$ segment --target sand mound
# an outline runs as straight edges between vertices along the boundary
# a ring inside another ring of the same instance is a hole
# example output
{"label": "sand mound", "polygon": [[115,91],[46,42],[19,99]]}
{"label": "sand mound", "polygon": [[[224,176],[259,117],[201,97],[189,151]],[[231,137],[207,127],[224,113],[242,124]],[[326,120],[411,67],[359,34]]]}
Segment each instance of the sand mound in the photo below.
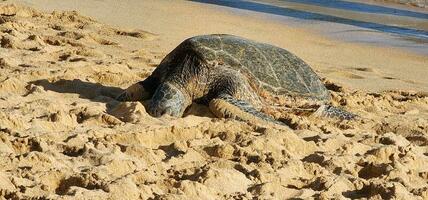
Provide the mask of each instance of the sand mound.
{"label": "sand mound", "polygon": [[237,121],[213,118],[205,106],[195,105],[184,118],[154,118],[147,114],[143,104],[139,102],[120,103],[112,99],[124,88],[148,75],[159,60],[159,55],[144,46],[148,41],[156,39],[155,35],[142,31],[113,28],[73,12],[61,12],[45,13],[28,8],[12,5],[0,5],[0,157],[0,196],[4,199],[246,199],[323,198],[376,198],[419,199],[428,198],[428,119],[428,96],[421,93],[405,91],[392,91],[380,93],[369,93],[348,90],[326,80],[326,84],[331,91],[334,105],[341,105],[362,117],[355,121],[340,121],[333,119],[320,119],[294,115],[280,109],[272,113],[274,117],[288,124],[290,128],[256,126]]}

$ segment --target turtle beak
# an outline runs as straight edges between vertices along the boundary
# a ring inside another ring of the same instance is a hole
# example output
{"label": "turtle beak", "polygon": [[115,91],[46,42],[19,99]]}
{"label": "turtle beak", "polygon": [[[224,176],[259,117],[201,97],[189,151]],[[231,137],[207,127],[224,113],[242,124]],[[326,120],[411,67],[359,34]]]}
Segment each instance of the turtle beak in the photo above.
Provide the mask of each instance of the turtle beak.
{"label": "turtle beak", "polygon": [[190,104],[183,93],[183,92],[173,85],[168,83],[164,83],[156,91],[153,96],[150,105],[149,103],[148,111],[152,116],[157,117],[167,114],[171,116],[178,117],[182,116],[186,107]]}

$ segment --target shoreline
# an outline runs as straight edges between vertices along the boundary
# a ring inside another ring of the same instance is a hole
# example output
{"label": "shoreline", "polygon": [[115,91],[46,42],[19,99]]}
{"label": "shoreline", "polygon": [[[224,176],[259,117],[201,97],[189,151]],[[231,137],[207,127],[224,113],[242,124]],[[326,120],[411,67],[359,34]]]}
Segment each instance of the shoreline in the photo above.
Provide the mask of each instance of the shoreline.
{"label": "shoreline", "polygon": [[279,1],[275,0],[245,1],[236,1],[232,2],[226,1],[198,0],[193,1],[215,6],[219,8],[234,10],[238,12],[245,12],[245,11],[263,14],[287,26],[311,31],[316,35],[321,35],[333,40],[338,40],[345,42],[370,45],[396,48],[417,53],[424,56],[428,56],[428,13],[419,12],[409,9],[401,9],[397,7],[387,7],[379,5],[356,2],[340,1],[333,4],[317,0],[306,0],[302,1],[290,0]]}

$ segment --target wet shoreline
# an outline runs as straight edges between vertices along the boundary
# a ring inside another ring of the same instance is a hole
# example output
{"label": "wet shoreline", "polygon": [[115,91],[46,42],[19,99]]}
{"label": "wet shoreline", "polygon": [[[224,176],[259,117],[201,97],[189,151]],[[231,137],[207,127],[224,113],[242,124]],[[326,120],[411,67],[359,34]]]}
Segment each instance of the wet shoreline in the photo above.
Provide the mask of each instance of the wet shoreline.
{"label": "wet shoreline", "polygon": [[263,13],[271,16],[282,21],[288,25],[292,25],[310,29],[321,33],[329,37],[342,40],[349,42],[359,42],[364,43],[404,49],[424,55],[428,55],[428,12],[415,11],[414,9],[406,9],[390,6],[376,5],[359,2],[339,1],[329,2],[318,0],[284,0],[280,1],[276,0],[248,1],[239,0],[235,1],[219,0],[192,0],[197,2],[215,5],[230,8]]}
{"label": "wet shoreline", "polygon": [[380,2],[384,2],[398,4],[409,6],[412,6],[422,8],[428,8],[428,1],[426,0],[383,0]]}

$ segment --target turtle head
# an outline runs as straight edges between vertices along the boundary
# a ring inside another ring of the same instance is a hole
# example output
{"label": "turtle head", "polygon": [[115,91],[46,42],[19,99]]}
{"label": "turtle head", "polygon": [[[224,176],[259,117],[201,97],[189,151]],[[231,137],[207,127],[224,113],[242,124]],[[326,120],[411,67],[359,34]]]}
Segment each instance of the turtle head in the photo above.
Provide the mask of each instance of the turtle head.
{"label": "turtle head", "polygon": [[145,100],[150,98],[151,94],[146,90],[144,88],[142,84],[142,82],[137,82],[139,83],[136,83],[127,88],[126,90],[116,97],[116,100],[121,101],[140,101]]}
{"label": "turtle head", "polygon": [[153,96],[150,105],[149,103],[148,111],[152,116],[157,117],[161,116],[165,114],[168,114],[175,117],[181,117],[183,114],[187,106],[190,104],[186,94],[176,86],[172,84],[168,83],[163,83],[158,87]]}

